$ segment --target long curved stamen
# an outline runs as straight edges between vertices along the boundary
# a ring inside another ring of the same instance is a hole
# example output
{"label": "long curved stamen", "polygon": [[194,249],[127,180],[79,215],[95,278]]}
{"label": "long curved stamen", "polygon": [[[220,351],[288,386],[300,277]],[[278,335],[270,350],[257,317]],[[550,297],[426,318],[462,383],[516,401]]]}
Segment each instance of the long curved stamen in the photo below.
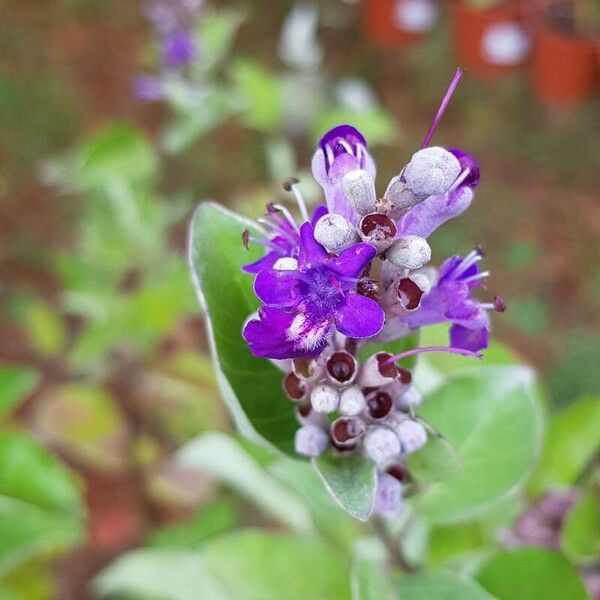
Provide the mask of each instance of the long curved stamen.
{"label": "long curved stamen", "polygon": [[436,352],[443,352],[471,357],[480,359],[482,358],[482,354],[459,348],[455,348],[444,346],[429,346],[425,347],[421,347],[417,348],[397,354],[384,361],[383,366],[418,354]]}
{"label": "long curved stamen", "polygon": [[325,144],[325,149],[326,157],[328,165],[328,171],[331,166],[332,166],[335,159],[335,157],[332,149],[329,144]]}
{"label": "long curved stamen", "polygon": [[269,240],[265,240],[253,237],[254,236],[249,236],[244,238],[245,246],[249,242],[259,244],[265,246],[278,253],[285,255],[285,251],[279,246],[273,242]]}
{"label": "long curved stamen", "polygon": [[477,249],[470,252],[454,270],[451,274],[451,278],[456,278],[464,272],[470,267],[480,261],[483,257],[480,251]]}
{"label": "long curved stamen", "polygon": [[422,143],[421,149],[428,147],[449,103],[464,73],[464,69],[458,68],[445,94],[435,117]]}
{"label": "long curved stamen", "polygon": [[274,222],[264,217],[262,217],[257,219],[258,222],[266,227],[271,228],[272,232],[283,237],[294,246],[297,245],[298,241],[292,238],[292,237],[281,225]]}
{"label": "long curved stamen", "polygon": [[285,217],[287,221],[288,221],[295,231],[298,231],[298,226],[293,216],[289,210],[284,206],[278,203],[271,203],[269,206],[269,210],[273,209],[281,212]]}
{"label": "long curved stamen", "polygon": [[307,222],[310,220],[309,217],[305,201],[300,191],[299,186],[297,181],[290,185],[291,190],[294,195],[302,218],[303,222]]}
{"label": "long curved stamen", "polygon": [[482,279],[489,277],[490,273],[490,271],[484,271],[461,280],[464,283],[468,283]]}
{"label": "long curved stamen", "polygon": [[471,172],[471,170],[467,168],[460,174],[450,188],[449,188],[447,193],[450,193],[456,190],[469,176]]}

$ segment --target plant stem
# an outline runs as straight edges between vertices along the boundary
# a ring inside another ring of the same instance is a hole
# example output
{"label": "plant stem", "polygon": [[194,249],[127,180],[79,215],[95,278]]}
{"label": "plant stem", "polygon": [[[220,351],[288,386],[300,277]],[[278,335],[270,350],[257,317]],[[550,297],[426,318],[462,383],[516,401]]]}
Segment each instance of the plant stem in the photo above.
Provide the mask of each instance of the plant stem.
{"label": "plant stem", "polygon": [[400,543],[396,541],[390,533],[385,523],[381,517],[375,516],[371,518],[370,523],[375,534],[380,540],[386,549],[393,565],[397,567],[405,573],[414,573],[417,569],[407,559],[404,554]]}

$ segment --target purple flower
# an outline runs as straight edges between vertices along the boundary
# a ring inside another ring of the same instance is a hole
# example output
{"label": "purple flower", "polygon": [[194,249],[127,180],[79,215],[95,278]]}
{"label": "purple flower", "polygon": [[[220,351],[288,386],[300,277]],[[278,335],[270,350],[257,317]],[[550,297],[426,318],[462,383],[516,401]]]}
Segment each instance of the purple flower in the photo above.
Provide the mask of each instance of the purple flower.
{"label": "purple flower", "polygon": [[184,66],[190,63],[196,58],[198,50],[197,45],[192,35],[185,31],[176,31],[165,35],[162,42],[163,50],[163,59],[166,66],[170,68],[176,68]]}
{"label": "purple flower", "polygon": [[164,92],[163,82],[157,77],[142,75],[135,78],[133,85],[133,89],[135,97],[140,100],[146,102],[153,102],[162,99]]}
{"label": "purple flower", "polygon": [[480,272],[477,264],[483,257],[482,250],[476,249],[464,258],[453,256],[446,260],[440,269],[437,282],[431,290],[421,298],[419,309],[402,315],[402,320],[413,329],[441,322],[451,322],[450,337],[451,347],[477,352],[488,347],[490,323],[487,310],[504,311],[506,307],[500,298],[496,298],[493,303],[482,303],[471,296],[471,292],[482,285],[489,272]]}
{"label": "purple flower", "polygon": [[313,225],[305,222],[301,227],[297,270],[264,269],[259,272],[254,283],[255,293],[265,305],[259,311],[259,318],[249,322],[242,333],[254,355],[275,359],[305,357],[316,357],[322,352],[335,329],[352,338],[368,338],[377,334],[384,325],[384,312],[376,301],[358,294],[355,290],[359,275],[375,256],[376,252],[372,246],[362,243],[355,244],[336,257],[330,257],[324,248],[315,241]]}

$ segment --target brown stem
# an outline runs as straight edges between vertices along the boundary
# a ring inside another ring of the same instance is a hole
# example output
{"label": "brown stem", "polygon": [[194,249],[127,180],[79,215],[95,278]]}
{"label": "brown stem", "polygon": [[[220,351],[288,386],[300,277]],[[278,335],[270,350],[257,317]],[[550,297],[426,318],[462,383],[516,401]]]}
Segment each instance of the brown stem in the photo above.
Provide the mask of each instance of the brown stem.
{"label": "brown stem", "polygon": [[400,543],[397,542],[391,535],[384,521],[379,516],[373,516],[370,521],[373,530],[375,534],[380,540],[385,547],[389,555],[392,564],[401,570],[406,573],[413,573],[418,569],[408,561],[404,554]]}
{"label": "brown stem", "polygon": [[358,342],[356,339],[352,338],[347,338],[345,344],[345,350],[354,356],[355,356],[358,348]]}

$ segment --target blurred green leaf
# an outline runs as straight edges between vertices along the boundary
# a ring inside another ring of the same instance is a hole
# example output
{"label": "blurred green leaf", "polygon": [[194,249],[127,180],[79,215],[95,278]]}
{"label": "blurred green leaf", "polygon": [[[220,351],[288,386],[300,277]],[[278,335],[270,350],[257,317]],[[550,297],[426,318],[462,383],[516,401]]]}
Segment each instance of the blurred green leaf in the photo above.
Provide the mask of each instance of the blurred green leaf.
{"label": "blurred green leaf", "polygon": [[294,406],[284,396],[281,386],[282,373],[268,361],[252,356],[241,334],[242,326],[249,315],[258,308],[258,301],[252,289],[253,277],[241,271],[241,266],[260,257],[263,251],[253,246],[247,253],[242,246],[241,237],[245,229],[255,230],[253,223],[213,203],[200,204],[195,214],[190,231],[190,262],[200,303],[206,311],[210,345],[217,370],[219,387],[238,427],[244,435],[257,439],[257,434],[281,450],[292,454],[294,434],[298,426],[294,413]]}
{"label": "blurred green leaf", "polygon": [[539,258],[539,248],[533,243],[521,240],[513,240],[508,245],[506,251],[506,262],[508,267],[512,269],[521,269],[533,267]]}
{"label": "blurred green leaf", "polygon": [[592,561],[600,555],[600,494],[597,484],[586,487],[577,503],[569,512],[561,532],[561,538],[560,545],[563,552],[574,561]]}
{"label": "blurred green leaf", "polygon": [[487,545],[491,545],[491,541],[486,539],[479,523],[477,521],[457,524],[435,526],[430,529],[427,557],[427,565],[434,567],[445,564],[481,551]]}
{"label": "blurred green leaf", "polygon": [[548,329],[550,319],[548,307],[543,301],[533,297],[531,298],[511,299],[510,305],[505,315],[506,320],[515,327],[528,335],[533,337],[543,335]]}
{"label": "blurred green leaf", "polygon": [[39,376],[35,371],[15,365],[0,364],[0,419],[20,402],[28,394],[33,391],[39,380]]}
{"label": "blurred green leaf", "polygon": [[362,457],[340,457],[326,454],[314,459],[312,463],[323,482],[326,488],[337,503],[352,516],[362,521],[367,520],[372,512],[377,481],[376,470],[373,462]]}
{"label": "blurred green leaf", "polygon": [[541,457],[529,483],[529,489],[532,494],[537,495],[552,487],[559,486],[567,487],[572,485],[582,470],[600,449],[600,397],[591,397],[582,399],[570,406],[552,415],[545,439]]}
{"label": "blurred green leaf", "polygon": [[232,503],[224,501],[217,501],[209,505],[205,506],[192,518],[184,522],[159,528],[151,532],[147,540],[148,544],[153,547],[162,548],[196,549],[207,540],[222,534],[234,528],[239,523],[239,516]]}
{"label": "blurred green leaf", "polygon": [[246,104],[246,108],[243,117],[244,122],[249,126],[263,131],[274,131],[280,127],[282,119],[282,91],[280,81],[258,62],[248,59],[238,59],[231,65],[231,74],[238,92]]}
{"label": "blurred green leaf", "polygon": [[201,60],[209,68],[213,68],[216,64],[222,60],[229,51],[233,43],[234,36],[239,26],[243,21],[243,15],[234,11],[220,10],[209,12],[201,19],[198,32],[198,37],[201,48]]}
{"label": "blurred green leaf", "polygon": [[410,474],[418,483],[429,482],[444,481],[456,477],[460,472],[462,468],[461,461],[456,451],[448,441],[448,440],[442,437],[430,436],[428,442],[418,451],[408,456],[408,466]]}
{"label": "blurred green leaf", "polygon": [[425,571],[418,574],[400,579],[397,586],[399,597],[403,600],[494,600],[495,597],[487,592],[474,581],[465,576],[441,570]]}
{"label": "blurred green leaf", "polygon": [[486,510],[522,481],[532,466],[541,442],[542,432],[542,417],[535,389],[535,374],[525,367],[497,366],[477,369],[449,380],[435,391],[420,408],[421,416],[442,434],[454,448],[463,467],[456,477],[430,486],[415,500],[417,509],[432,523],[447,523],[468,519]]}
{"label": "blurred green leaf", "polygon": [[67,341],[67,333],[65,323],[60,313],[47,304],[41,301],[34,301],[27,307],[23,324],[27,331],[30,342],[37,353],[43,356],[52,357],[56,357],[60,355],[64,352]]}
{"label": "blurred green leaf", "polygon": [[336,106],[329,106],[318,115],[311,129],[313,139],[318,140],[324,132],[342,123],[349,123],[361,131],[369,141],[370,145],[386,144],[392,142],[398,133],[396,124],[390,113],[381,107],[361,112]]}
{"label": "blurred green leaf", "polygon": [[481,568],[476,577],[477,581],[489,592],[500,600],[538,600],[542,599],[579,600],[589,600],[584,586],[576,570],[561,554],[540,548],[528,548],[501,552],[489,559]]}
{"label": "blurred green leaf", "polygon": [[312,530],[311,518],[307,508],[291,493],[272,478],[247,454],[236,441],[224,434],[218,433],[205,434],[186,444],[177,454],[177,462],[187,468],[198,469],[215,477],[252,501],[269,515],[297,530],[302,531]]}
{"label": "blurred green leaf", "polygon": [[77,489],[69,472],[36,442],[25,434],[13,432],[2,432],[0,436],[0,529],[0,574],[14,568],[38,554],[67,548],[82,536],[82,518],[83,510]]}
{"label": "blurred green leaf", "polygon": [[389,579],[387,563],[388,559],[380,544],[374,540],[368,539],[359,539],[355,545],[354,556],[351,573],[351,600],[393,600],[395,596]]}

